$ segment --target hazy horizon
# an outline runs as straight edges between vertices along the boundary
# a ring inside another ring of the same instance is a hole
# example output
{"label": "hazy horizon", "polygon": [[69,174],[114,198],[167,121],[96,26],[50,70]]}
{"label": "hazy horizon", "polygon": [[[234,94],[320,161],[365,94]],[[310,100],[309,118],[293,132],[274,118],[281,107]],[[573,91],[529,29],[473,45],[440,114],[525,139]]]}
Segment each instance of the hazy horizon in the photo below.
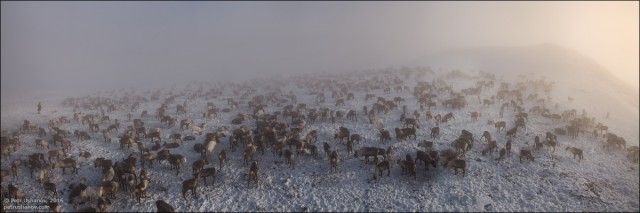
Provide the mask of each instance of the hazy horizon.
{"label": "hazy horizon", "polygon": [[593,59],[626,83],[638,89],[638,2],[148,2],[2,2],[1,12],[2,28],[2,89],[29,88],[62,88],[119,87],[127,85],[185,81],[196,79],[212,81],[243,79],[247,77],[290,73],[335,72],[385,68],[449,49],[489,46],[525,46],[551,43],[575,50]]}

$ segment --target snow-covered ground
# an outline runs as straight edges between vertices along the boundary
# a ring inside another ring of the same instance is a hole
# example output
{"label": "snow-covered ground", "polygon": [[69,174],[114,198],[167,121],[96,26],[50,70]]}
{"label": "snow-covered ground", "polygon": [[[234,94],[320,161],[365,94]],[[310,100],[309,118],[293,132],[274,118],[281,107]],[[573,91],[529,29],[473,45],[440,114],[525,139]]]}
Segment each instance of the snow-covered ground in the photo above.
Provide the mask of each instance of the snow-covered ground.
{"label": "snow-covered ground", "polygon": [[[156,211],[155,201],[161,199],[174,206],[177,211],[461,211],[640,211],[638,164],[630,162],[620,150],[603,150],[602,145],[603,137],[595,138],[589,133],[580,135],[575,139],[565,135],[558,136],[559,144],[552,153],[546,147],[533,153],[536,161],[519,163],[519,149],[533,149],[533,140],[536,135],[544,138],[544,133],[558,127],[565,127],[568,123],[530,114],[524,131],[520,130],[513,142],[512,155],[503,160],[494,160],[498,157],[496,153],[483,156],[480,152],[486,143],[478,140],[484,131],[489,131],[502,149],[507,140],[505,132],[498,132],[487,120],[507,120],[507,129],[513,126],[515,113],[508,109],[502,119],[498,114],[501,103],[484,108],[474,96],[467,97],[468,106],[458,110],[443,107],[444,94],[432,111],[434,115],[454,112],[455,119],[441,124],[440,137],[431,140],[429,130],[435,126],[434,119],[426,121],[423,110],[416,140],[397,141],[394,136],[390,143],[381,144],[377,135],[379,130],[369,123],[362,111],[363,106],[371,107],[375,100],[364,101],[366,91],[354,91],[355,100],[346,101],[344,106],[336,107],[330,91],[324,91],[327,102],[315,106],[315,97],[293,83],[281,90],[296,93],[299,103],[306,103],[312,108],[328,107],[345,111],[352,109],[358,112],[358,122],[341,118],[334,123],[320,120],[308,125],[303,134],[317,129],[319,138],[314,144],[320,148],[318,160],[306,155],[298,156],[294,169],[289,168],[284,159],[273,155],[268,148],[264,155],[257,153],[255,157],[259,165],[259,184],[247,186],[249,167],[243,164],[242,148],[232,153],[227,137],[223,139],[214,152],[216,157],[210,165],[218,169],[214,185],[205,186],[200,182],[195,199],[188,195],[186,202],[181,195],[181,181],[192,178],[189,165],[177,176],[167,163],[154,164],[150,172],[151,182],[146,197],[139,203],[121,190],[110,207],[109,211]],[[550,95],[551,102],[546,105],[556,114],[568,109],[577,109],[579,116],[583,109],[592,117],[609,127],[609,131],[625,138],[629,146],[638,144],[638,107],[626,96],[600,82],[591,75],[584,78],[554,77],[555,86]],[[62,99],[70,97],[94,96],[98,93],[80,95],[51,91],[41,91],[28,94],[2,96],[2,129],[16,130],[24,119],[40,127],[46,127],[47,121],[62,116],[73,117],[73,109],[61,106]],[[121,150],[118,143],[104,144],[100,133],[92,133],[92,140],[75,142],[70,154],[80,162],[79,175],[65,174],[56,168],[52,180],[57,186],[64,211],[73,211],[72,205],[68,204],[69,184],[85,177],[89,186],[98,186],[102,178],[101,172],[93,166],[93,160],[99,157],[121,160],[138,149]],[[474,134],[476,141],[472,149],[463,157],[468,163],[466,175],[454,175],[454,170],[437,167],[425,171],[422,164],[417,164],[417,179],[401,174],[400,166],[394,162],[410,153],[415,159],[419,141],[434,140],[434,150],[450,149],[450,142],[458,137],[464,128]],[[340,126],[348,127],[351,132],[364,136],[365,141],[355,144],[354,150],[366,146],[386,147],[391,145],[395,148],[390,176],[373,180],[374,165],[365,163],[363,158],[354,158],[338,140],[332,138]],[[197,99],[188,103],[187,114],[178,116],[178,120],[190,118],[197,124],[205,122],[209,125],[203,132],[211,132],[221,126],[228,126],[232,130],[240,127],[230,123],[237,113],[251,113],[245,101],[238,110],[227,113],[220,112],[216,118],[206,119],[201,117],[208,101],[221,108],[227,108],[226,98],[234,97],[231,90],[226,89],[221,97],[209,100]],[[5,190],[9,182],[19,187],[29,199],[51,199],[34,178],[29,178],[28,167],[19,167],[19,181],[6,176],[2,185]],[[160,105],[162,100],[145,102],[133,114],[138,119],[143,109],[152,115],[143,119],[147,128],[163,127],[163,141],[170,141],[169,134],[180,133],[190,135],[188,130],[181,131],[179,125],[169,129],[152,116]],[[38,134],[25,134],[20,137],[23,144],[11,158],[2,160],[2,169],[10,168],[11,159],[24,158],[30,153],[41,152],[33,144]],[[398,96],[405,98],[409,114],[419,109],[413,96],[408,92],[397,92],[392,89],[390,95],[378,90],[369,92],[388,99]],[[322,150],[322,142],[328,142],[341,155],[337,173],[329,173],[329,159]],[[192,149],[195,143],[204,141],[203,135],[170,152],[185,155],[189,164],[200,158]],[[385,114],[379,114],[388,130],[403,126],[399,119],[402,111],[397,109]],[[417,81],[430,81],[446,74],[437,72],[420,77],[414,72],[408,78],[398,75],[411,90]],[[475,80],[457,78],[448,80],[456,91],[475,86]],[[565,149],[568,145],[584,149],[584,158],[580,163]],[[110,113],[111,119],[117,118],[126,126],[133,124],[125,118],[129,108]],[[88,131],[88,127],[74,121],[61,125],[62,129]],[[219,169],[217,154],[224,149],[227,153],[228,163]],[[497,80],[495,88],[484,90],[480,96],[484,99],[496,94],[499,84]],[[186,97],[179,97],[169,106],[168,115],[175,116],[175,103],[182,104]],[[99,94],[112,98],[120,99],[126,90],[116,90],[115,95]],[[543,78],[544,74],[526,74],[528,78],[515,78],[535,80]],[[469,114],[475,111],[482,113],[478,121],[472,122]],[[80,151],[89,151],[93,156],[88,159],[78,157]],[[43,114],[36,114],[36,104],[40,100],[43,105]],[[267,113],[283,110],[272,104],[266,108]],[[353,79],[369,79],[377,74],[356,75]],[[525,101],[524,108],[528,109],[536,105],[534,101]],[[148,90],[139,90],[135,93],[149,98]],[[515,73],[502,72],[496,76],[514,77]],[[476,75],[476,71],[461,69],[465,74]],[[185,85],[178,85],[175,91],[180,93]],[[610,118],[604,119],[605,112],[610,112]],[[254,124],[252,120],[246,123],[253,129]],[[535,91],[528,89],[523,97]],[[574,101],[568,102],[567,96],[573,97]]]}

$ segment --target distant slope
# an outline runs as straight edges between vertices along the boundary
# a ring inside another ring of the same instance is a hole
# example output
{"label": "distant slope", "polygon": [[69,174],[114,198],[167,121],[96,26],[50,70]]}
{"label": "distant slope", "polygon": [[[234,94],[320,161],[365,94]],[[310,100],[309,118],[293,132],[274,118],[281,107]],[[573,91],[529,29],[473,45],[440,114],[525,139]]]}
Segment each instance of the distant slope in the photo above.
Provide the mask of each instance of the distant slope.
{"label": "distant slope", "polygon": [[[627,132],[633,144],[638,142],[639,98],[639,90],[622,81],[591,59],[575,51],[551,44],[544,44],[535,46],[515,47],[488,47],[448,50],[409,62],[403,65],[416,66],[429,66],[435,71],[448,71],[452,69],[458,69],[462,71],[469,72],[480,70],[496,74],[498,78],[502,77],[508,81],[520,77],[525,77],[535,79],[544,78],[554,81],[556,85],[551,97],[565,108],[585,109],[590,116],[594,116],[606,124],[611,124],[621,131]],[[611,118],[605,121],[604,116],[607,112],[611,112]],[[568,96],[575,98],[574,102],[568,103]]]}

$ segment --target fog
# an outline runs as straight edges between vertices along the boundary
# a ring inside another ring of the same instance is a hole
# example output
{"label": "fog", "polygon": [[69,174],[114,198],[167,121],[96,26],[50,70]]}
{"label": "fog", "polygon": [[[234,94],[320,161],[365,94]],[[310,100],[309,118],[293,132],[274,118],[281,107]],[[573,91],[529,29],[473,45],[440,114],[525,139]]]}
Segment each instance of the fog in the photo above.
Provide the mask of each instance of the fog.
{"label": "fog", "polygon": [[18,91],[23,88],[46,89],[86,89],[124,87],[136,85],[161,85],[194,80],[221,81],[242,79],[259,76],[271,76],[288,73],[337,72],[382,68],[397,65],[448,49],[484,46],[518,46],[551,43],[573,49],[592,58],[624,81],[638,89],[638,39],[639,2],[1,2],[1,62],[3,91]]}

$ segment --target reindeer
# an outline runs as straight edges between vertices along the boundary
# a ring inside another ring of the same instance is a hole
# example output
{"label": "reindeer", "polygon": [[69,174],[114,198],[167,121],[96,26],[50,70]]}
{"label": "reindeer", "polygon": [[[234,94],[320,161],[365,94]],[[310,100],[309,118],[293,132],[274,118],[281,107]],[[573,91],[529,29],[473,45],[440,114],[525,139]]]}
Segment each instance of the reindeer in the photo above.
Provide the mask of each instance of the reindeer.
{"label": "reindeer", "polygon": [[146,191],[148,187],[149,181],[148,179],[142,179],[139,184],[135,186],[135,193],[138,203],[140,203],[142,196],[143,198],[146,194]]}
{"label": "reindeer", "polygon": [[342,142],[345,137],[348,141],[350,135],[348,131],[344,132],[346,131],[340,131],[340,132],[335,134],[334,137],[334,139],[339,139],[341,143]]}
{"label": "reindeer", "polygon": [[111,203],[110,199],[105,197],[100,197],[98,200],[98,208],[100,211],[101,212],[107,212],[107,209],[108,207]]}
{"label": "reindeer", "polygon": [[55,196],[59,195],[57,193],[56,183],[48,182],[48,181],[43,184],[43,187],[45,191],[45,195],[49,193],[50,192]]}
{"label": "reindeer", "polygon": [[102,185],[104,195],[109,198],[114,199],[116,198],[116,192],[118,191],[119,185],[116,181],[104,181],[103,180]]}
{"label": "reindeer", "polygon": [[155,202],[156,206],[157,212],[175,212],[175,211],[174,207],[167,203],[163,200],[158,200]]}
{"label": "reindeer", "polygon": [[22,192],[22,191],[12,184],[9,184],[8,187],[8,198],[12,198],[21,200],[25,199],[25,197]]}
{"label": "reindeer", "polygon": [[397,162],[401,167],[403,176],[406,172],[408,172],[410,176],[414,176],[414,180],[416,180],[417,177],[416,168],[415,162],[409,154],[407,154],[405,160],[402,160],[398,159]]}
{"label": "reindeer", "polygon": [[110,134],[108,130],[104,129],[106,130],[102,130],[104,141],[104,142],[108,144],[111,143],[112,139]]}
{"label": "reindeer", "polygon": [[357,134],[351,134],[350,141],[357,141],[359,143],[363,140],[361,135]]}
{"label": "reindeer", "polygon": [[115,176],[115,172],[113,168],[114,167],[109,167],[108,171],[105,174],[103,179],[101,180],[104,182],[108,182],[112,181],[114,176]]}
{"label": "reindeer", "polygon": [[65,156],[66,154],[62,151],[64,150],[51,150],[49,151],[48,152],[48,160],[50,163],[53,157],[54,159],[54,156],[57,160],[61,160],[60,159],[61,156]]}
{"label": "reindeer", "polygon": [[376,118],[370,117],[369,120],[370,124],[373,124],[375,127],[380,128],[384,128],[384,123],[381,118]]}
{"label": "reindeer", "polygon": [[49,146],[47,141],[43,139],[37,139],[35,140],[36,146],[36,147],[41,149],[45,149],[46,146],[46,149],[49,149]]}
{"label": "reindeer", "polygon": [[153,131],[155,132],[151,132],[144,137],[146,138],[150,138],[152,142],[153,141],[155,140],[153,139],[157,139],[159,143],[160,141],[161,143],[161,133],[159,132]]}
{"label": "reindeer", "polygon": [[557,145],[557,141],[554,139],[550,140],[547,140],[545,143],[546,146],[553,147],[553,151],[551,152],[555,152],[555,146]]}
{"label": "reindeer", "polygon": [[247,165],[249,161],[253,159],[253,156],[257,149],[257,147],[252,144],[251,144],[246,147],[248,148],[245,148],[243,156],[244,158],[245,165]]}
{"label": "reindeer", "polygon": [[419,128],[418,121],[417,119],[413,118],[405,118],[404,121],[404,125],[402,125],[406,128],[410,125],[414,128]]}
{"label": "reindeer", "polygon": [[192,172],[194,175],[194,176],[204,168],[204,166],[209,164],[209,162],[206,158],[203,160],[201,159],[194,162],[193,161],[192,168]]}
{"label": "reindeer", "polygon": [[353,121],[357,121],[357,117],[356,112],[355,110],[350,110],[346,115],[347,119],[351,119]]}
{"label": "reindeer", "polygon": [[226,160],[226,153],[224,149],[219,153],[219,168],[221,169],[223,165],[223,164]]}
{"label": "reindeer", "polygon": [[212,177],[213,179],[213,180],[212,184],[215,185],[215,179],[216,169],[213,167],[209,167],[211,168],[205,168],[199,171],[197,174],[200,178],[202,178],[205,184],[206,187],[207,185],[206,178],[208,177]]}
{"label": "reindeer", "polygon": [[577,155],[579,158],[579,163],[583,158],[583,153],[582,149],[581,149],[574,147],[569,146],[564,149],[572,153],[573,155],[574,160],[575,159]]}
{"label": "reindeer", "polygon": [[385,143],[383,142],[387,141],[391,140],[391,136],[388,130],[381,129],[380,132],[380,139],[381,143]]}
{"label": "reindeer", "polygon": [[157,160],[157,154],[155,152],[152,152],[143,154],[141,152],[140,158],[140,162],[143,169],[144,167],[145,160],[147,162],[148,162],[150,168],[152,168],[152,162],[155,160]]}
{"label": "reindeer", "polygon": [[414,141],[417,137],[416,132],[416,128],[404,128],[400,131],[402,132],[402,136],[405,137],[412,136],[413,134]]}
{"label": "reindeer", "polygon": [[445,164],[445,168],[451,167],[454,168],[454,175],[457,175],[457,171],[459,168],[462,169],[463,173],[463,178],[466,172],[467,162],[463,159],[456,159],[454,160],[449,161]]}
{"label": "reindeer", "polygon": [[102,169],[103,173],[107,172],[112,165],[113,165],[112,160],[107,160],[103,158],[96,158],[94,161],[94,168],[98,168],[99,167]]}
{"label": "reindeer", "polygon": [[521,149],[523,150],[520,150],[520,162],[521,164],[522,160],[523,157],[529,160],[530,161],[534,161],[535,158],[533,156],[530,150],[526,149]]}
{"label": "reindeer", "polygon": [[172,168],[176,167],[176,176],[179,174],[181,165],[186,163],[187,162],[185,157],[179,154],[170,154],[168,158],[169,163],[170,163]]}
{"label": "reindeer", "polygon": [[451,146],[455,148],[457,153],[461,153],[464,155],[468,149],[468,143],[464,140],[460,138],[459,138],[455,140],[451,143]]}
{"label": "reindeer", "polygon": [[518,127],[517,126],[510,129],[506,132],[506,136],[510,138],[512,138],[516,136],[517,131]]}
{"label": "reindeer", "polygon": [[326,142],[324,142],[323,145],[324,150],[328,157],[330,157],[331,151],[331,146]]}
{"label": "reindeer", "polygon": [[369,156],[373,156],[375,159],[374,163],[375,162],[377,162],[377,156],[380,155],[384,157],[385,157],[386,150],[382,148],[374,147],[362,147],[354,153],[354,157],[357,158],[358,158],[359,155],[361,155],[365,157],[365,163],[368,163],[368,158]]}
{"label": "reindeer", "polygon": [[390,171],[391,165],[388,160],[384,160],[376,165],[374,173],[374,180],[378,179],[376,178],[382,176],[383,171],[386,170],[387,172],[387,176],[390,176]]}
{"label": "reindeer", "polygon": [[494,125],[498,132],[500,132],[502,130],[506,129],[506,122],[504,121],[499,121],[495,123],[494,124]]}
{"label": "reindeer", "polygon": [[103,194],[103,188],[101,187],[87,187],[83,190],[81,190],[78,196],[72,198],[71,201],[73,204],[74,208],[78,209],[77,208],[78,204],[79,204],[85,201],[95,199],[99,199]]}
{"label": "reindeer", "polygon": [[495,140],[491,140],[482,151],[482,155],[484,156],[487,152],[492,153],[493,151],[494,150],[498,148],[497,146],[497,142]]}
{"label": "reindeer", "polygon": [[295,157],[293,153],[289,149],[285,149],[284,152],[285,157],[287,162],[290,166],[292,168],[294,168],[294,157]]}
{"label": "reindeer", "polygon": [[195,199],[197,197],[196,192],[197,187],[197,183],[200,177],[199,175],[196,175],[194,178],[186,180],[182,182],[182,191],[183,197],[185,200],[186,202],[186,193],[190,190],[192,191],[192,195]]}
{"label": "reindeer", "polygon": [[339,158],[338,157],[337,150],[336,152],[335,150],[331,152],[330,157],[330,173],[337,172],[337,166]]}
{"label": "reindeer", "polygon": [[432,128],[431,129],[431,135],[432,139],[438,137],[440,132],[440,128],[437,126]]}
{"label": "reindeer", "polygon": [[495,159],[496,160],[500,160],[504,159],[504,157],[506,154],[506,150],[505,148],[501,148],[499,152],[499,156],[500,154],[499,158]]}
{"label": "reindeer", "polygon": [[480,139],[481,141],[484,137],[485,141],[490,142],[492,139],[491,135],[488,131],[484,131],[482,137]]}
{"label": "reindeer", "polygon": [[425,170],[428,170],[428,164],[430,164],[434,167],[432,168],[436,168],[437,164],[437,162],[427,153],[423,151],[417,151],[417,156],[414,162],[415,163],[417,164],[418,159],[419,160],[425,163]]}
{"label": "reindeer", "polygon": [[72,173],[78,174],[78,170],[76,161],[72,158],[67,158],[65,159],[57,162],[53,164],[53,168],[57,168],[55,167],[62,168],[63,170],[63,176],[65,173],[65,168],[70,167],[74,168]]}
{"label": "reindeer", "polygon": [[248,186],[251,181],[252,177],[256,184],[258,184],[258,166],[257,161],[253,161],[251,165],[249,175],[249,179],[247,183],[247,188]]}

